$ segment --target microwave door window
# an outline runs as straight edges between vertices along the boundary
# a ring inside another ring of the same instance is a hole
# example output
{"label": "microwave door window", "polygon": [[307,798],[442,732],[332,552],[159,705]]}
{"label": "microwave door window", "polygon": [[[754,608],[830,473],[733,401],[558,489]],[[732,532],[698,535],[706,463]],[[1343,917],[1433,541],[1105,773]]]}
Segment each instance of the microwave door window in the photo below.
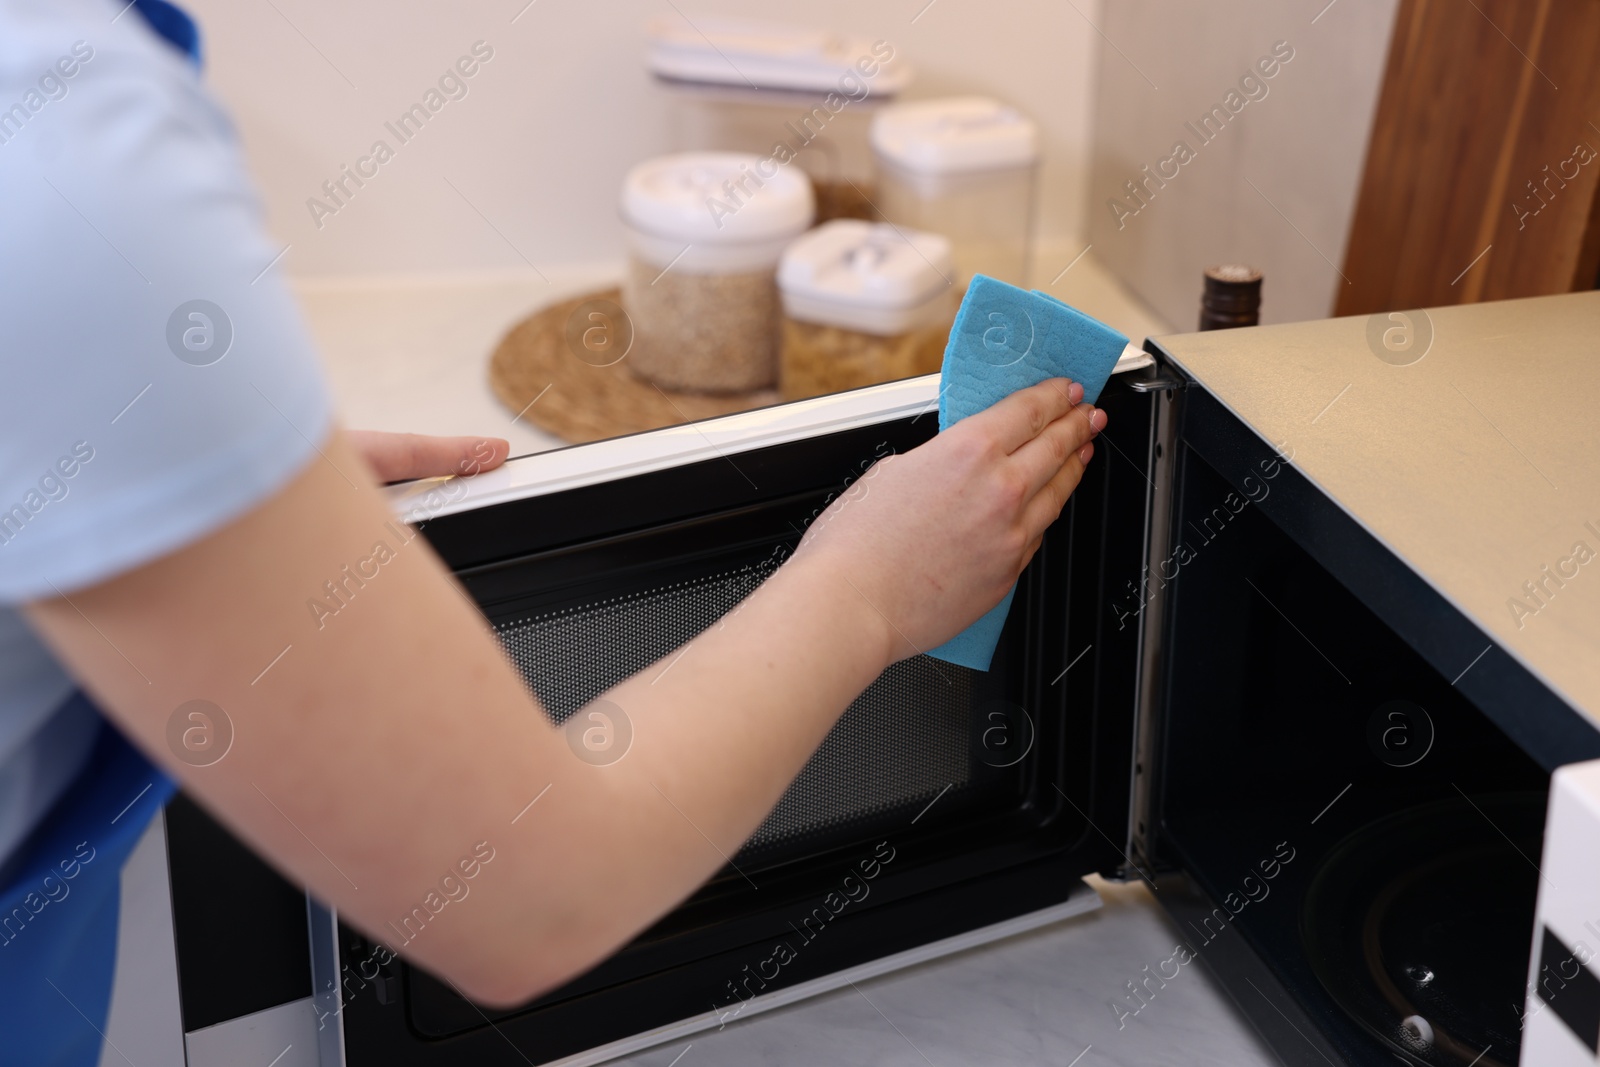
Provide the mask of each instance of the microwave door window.
{"label": "microwave door window", "polygon": [[[918,656],[895,664],[852,704],[772,812],[745,844],[740,857],[780,852],[783,848],[885,812],[904,811],[943,792],[961,793],[972,783],[970,714],[974,689],[971,671]],[[650,666],[665,674],[694,637],[717,624],[777,568],[777,556],[720,569],[700,577],[605,598],[596,603],[547,612],[519,613],[496,623],[497,634],[528,685],[556,725],[565,725],[574,713],[614,685]]]}

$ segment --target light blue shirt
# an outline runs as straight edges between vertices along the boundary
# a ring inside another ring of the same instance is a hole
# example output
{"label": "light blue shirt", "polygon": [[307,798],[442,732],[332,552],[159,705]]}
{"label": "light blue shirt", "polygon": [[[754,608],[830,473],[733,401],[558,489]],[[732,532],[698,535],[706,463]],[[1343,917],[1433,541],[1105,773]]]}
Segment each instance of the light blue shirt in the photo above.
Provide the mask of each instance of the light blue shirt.
{"label": "light blue shirt", "polygon": [[[234,130],[189,63],[114,0],[0,0],[0,868],[83,767],[98,723],[80,704],[59,711],[75,684],[12,609],[15,604],[77,591],[183,548],[267,499],[312,460],[331,426],[331,406],[313,346],[275,262],[284,247],[269,240]],[[227,589],[214,591],[218,623],[226,618]],[[154,667],[129,662],[131,679]]]}

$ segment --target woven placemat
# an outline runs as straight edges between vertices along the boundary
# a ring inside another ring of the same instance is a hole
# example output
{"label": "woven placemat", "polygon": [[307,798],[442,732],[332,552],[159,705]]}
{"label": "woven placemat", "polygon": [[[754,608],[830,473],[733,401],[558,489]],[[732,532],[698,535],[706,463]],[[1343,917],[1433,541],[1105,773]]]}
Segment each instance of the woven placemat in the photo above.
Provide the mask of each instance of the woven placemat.
{"label": "woven placemat", "polygon": [[575,313],[586,303],[620,305],[620,291],[614,288],[579,296],[539,310],[512,328],[497,346],[489,362],[489,380],[496,397],[523,420],[570,443],[583,443],[733,413],[779,402],[776,389],[739,394],[713,395],[663,390],[632,375],[625,357],[608,365],[596,365],[577,355],[578,345],[568,339]]}

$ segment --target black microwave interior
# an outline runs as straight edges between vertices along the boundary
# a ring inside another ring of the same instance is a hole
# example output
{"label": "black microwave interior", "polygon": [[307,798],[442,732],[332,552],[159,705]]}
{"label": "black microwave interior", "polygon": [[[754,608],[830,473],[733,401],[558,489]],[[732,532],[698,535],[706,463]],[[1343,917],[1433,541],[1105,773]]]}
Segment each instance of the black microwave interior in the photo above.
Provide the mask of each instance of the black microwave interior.
{"label": "black microwave interior", "polygon": [[[1202,392],[1191,390],[1180,438],[1172,546],[1152,578],[1160,587],[1146,611],[1166,601],[1164,703],[1160,747],[1158,848],[1167,864],[1184,869],[1198,894],[1170,905],[1183,938],[1224,976],[1232,994],[1289,1063],[1515,1064],[1533,921],[1549,770],[1463,692],[1488,639],[1452,633],[1463,622],[1415,577],[1391,571],[1376,541]],[[1253,952],[1247,957],[1227,948],[1224,927],[1237,932]],[[1529,749],[1552,748],[1548,737],[1531,737]],[[1506,659],[1488,661],[1504,677]]]}

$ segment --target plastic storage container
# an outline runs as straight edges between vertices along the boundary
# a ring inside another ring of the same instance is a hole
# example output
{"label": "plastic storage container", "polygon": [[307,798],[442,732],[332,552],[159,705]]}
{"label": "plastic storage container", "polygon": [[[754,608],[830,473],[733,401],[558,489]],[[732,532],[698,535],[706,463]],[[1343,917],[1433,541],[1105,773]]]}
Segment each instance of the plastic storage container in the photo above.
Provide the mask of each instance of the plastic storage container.
{"label": "plastic storage container", "polygon": [[891,43],[798,28],[731,20],[699,19],[692,28],[676,17],[651,23],[647,63],[659,86],[671,96],[671,142],[681,150],[726,150],[753,153],[799,167],[813,182],[819,221],[840,217],[872,218],[875,170],[869,138],[872,115],[910,82],[911,71]]}
{"label": "plastic storage container", "polygon": [[688,153],[657,158],[634,167],[625,178],[621,209],[630,251],[622,298],[635,332],[628,365],[635,375],[665,388],[707,392],[744,392],[772,386],[776,381],[779,305],[774,273],[784,246],[809,227],[813,216],[813,193],[803,174],[771,165],[761,157],[731,153]]}
{"label": "plastic storage container", "polygon": [[790,244],[777,270],[784,310],[780,363],[780,389],[785,399],[796,399],[939,371],[955,307],[955,287],[949,240],[939,235],[853,220],[832,220]]}
{"label": "plastic storage container", "polygon": [[889,222],[947,235],[951,239],[955,262],[964,282],[977,272],[1025,286],[1030,249],[1038,139],[1035,123],[1014,109],[984,97],[961,97],[892,105],[880,109],[871,128],[871,142],[880,166],[878,205]]}

